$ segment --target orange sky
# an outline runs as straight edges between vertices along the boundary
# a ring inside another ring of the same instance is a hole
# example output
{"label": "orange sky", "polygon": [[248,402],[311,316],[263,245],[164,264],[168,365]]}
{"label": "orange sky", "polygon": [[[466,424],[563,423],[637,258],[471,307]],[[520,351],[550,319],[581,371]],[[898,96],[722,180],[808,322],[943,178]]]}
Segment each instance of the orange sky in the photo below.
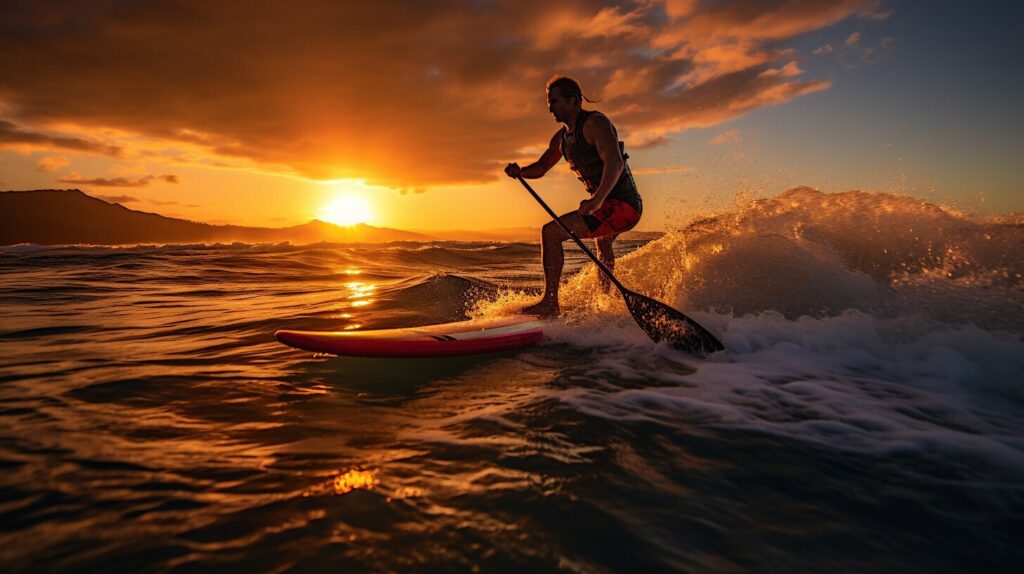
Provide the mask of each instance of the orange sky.
{"label": "orange sky", "polygon": [[[570,73],[614,120],[631,153],[642,193],[649,188],[651,204],[667,213],[679,210],[670,197],[656,195],[696,167],[665,152],[677,134],[692,128],[713,128],[752,111],[830,89],[832,78],[805,74],[802,54],[786,42],[844,21],[880,21],[888,16],[876,1],[744,0],[708,4],[694,0],[518,2],[484,1],[419,4],[383,0],[370,3],[294,0],[284,3],[215,2],[211,3],[16,3],[0,15],[0,189],[79,188],[138,209],[204,221],[276,226],[306,221],[337,194],[354,193],[370,198],[378,225],[417,229],[510,227],[543,223],[545,214],[500,169],[507,161],[530,161],[558,128],[545,109],[543,82],[555,72]],[[561,210],[575,207],[583,194],[563,164],[536,186]],[[642,229],[661,229],[665,216],[647,217]]]}

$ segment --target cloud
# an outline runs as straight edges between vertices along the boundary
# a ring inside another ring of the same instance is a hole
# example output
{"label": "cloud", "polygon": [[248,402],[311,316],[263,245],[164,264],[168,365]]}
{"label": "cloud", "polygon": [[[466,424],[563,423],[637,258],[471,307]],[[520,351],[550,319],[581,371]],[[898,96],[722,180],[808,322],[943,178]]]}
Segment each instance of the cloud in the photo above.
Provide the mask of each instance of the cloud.
{"label": "cloud", "polygon": [[[595,0],[439,2],[415,9],[398,0],[351,4],[324,0],[296,0],[286,3],[63,3],[60,9],[29,2],[6,6],[0,14],[0,96],[10,122],[0,123],[0,145],[36,135],[38,145],[117,155],[178,158],[182,148],[203,150],[205,163],[242,164],[320,179],[352,178],[408,190],[500,178],[499,165],[516,157],[516,151],[547,142],[556,127],[545,107],[542,85],[555,72],[575,75],[613,120],[631,149],[660,144],[682,129],[717,125],[760,106],[774,105],[830,86],[828,81],[781,72],[799,56],[786,46],[793,39],[849,18],[877,17],[877,2],[870,0],[727,0],[706,3],[693,0],[649,0],[625,3]],[[90,140],[44,136],[54,126],[79,126],[85,135],[111,129],[118,147],[111,148]]]}
{"label": "cloud", "polygon": [[879,61],[888,55],[896,47],[893,38],[884,37],[876,41],[865,41],[860,32],[854,32],[847,37],[838,52],[838,60],[847,67],[851,68],[866,64],[871,64]]}
{"label": "cloud", "polygon": [[107,178],[84,178],[75,172],[74,174],[57,180],[57,182],[81,185],[87,185],[101,187],[142,187],[146,186],[155,179],[163,180],[169,183],[179,183],[177,176],[173,175],[164,175],[160,176],[148,175],[135,179],[131,179],[123,177]]}
{"label": "cloud", "polygon": [[62,156],[48,156],[40,159],[35,170],[45,172],[54,172],[67,167],[70,163],[69,158]]}
{"label": "cloud", "polygon": [[630,149],[645,149],[655,147],[667,143],[671,139],[662,133],[656,133],[652,132],[644,133],[634,133],[633,137],[629,138],[630,145],[627,149],[627,154]]}
{"label": "cloud", "polygon": [[125,195],[95,195],[94,197],[113,204],[113,203],[122,204],[135,202],[139,202],[140,200],[134,197]]}
{"label": "cloud", "polygon": [[888,19],[892,15],[893,11],[892,9],[884,9],[881,2],[874,3],[876,4],[866,6],[858,15],[861,18],[869,20],[883,21]]}
{"label": "cloud", "polygon": [[761,77],[769,77],[776,76],[790,78],[800,75],[804,72],[800,68],[797,62],[793,61],[780,68],[769,68],[761,72]]}
{"label": "cloud", "polygon": [[738,129],[729,129],[716,135],[709,143],[713,145],[734,144],[742,143],[742,136]]}
{"label": "cloud", "polygon": [[[122,148],[80,138],[59,136],[27,131],[9,121],[0,118],[0,147],[8,147],[34,149],[61,149],[79,152],[100,154],[115,157],[120,157],[124,154]],[[1,47],[4,40],[0,40]]]}

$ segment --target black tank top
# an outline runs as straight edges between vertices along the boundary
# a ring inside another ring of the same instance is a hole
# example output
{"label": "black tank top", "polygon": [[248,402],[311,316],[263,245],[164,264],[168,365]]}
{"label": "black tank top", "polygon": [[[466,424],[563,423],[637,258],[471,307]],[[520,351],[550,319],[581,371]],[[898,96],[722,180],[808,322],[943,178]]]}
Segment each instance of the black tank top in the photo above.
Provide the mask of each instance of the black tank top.
{"label": "black tank top", "polygon": [[[594,110],[581,110],[572,133],[564,127],[562,131],[561,151],[570,168],[584,184],[588,192],[592,195],[596,192],[600,184],[604,166],[596,147],[587,142],[583,134],[583,126],[587,118],[596,113],[601,113]],[[623,155],[624,169],[618,181],[609,194],[608,199],[622,200],[632,206],[638,213],[642,212],[642,202],[628,164],[623,142],[619,141],[620,151]]]}

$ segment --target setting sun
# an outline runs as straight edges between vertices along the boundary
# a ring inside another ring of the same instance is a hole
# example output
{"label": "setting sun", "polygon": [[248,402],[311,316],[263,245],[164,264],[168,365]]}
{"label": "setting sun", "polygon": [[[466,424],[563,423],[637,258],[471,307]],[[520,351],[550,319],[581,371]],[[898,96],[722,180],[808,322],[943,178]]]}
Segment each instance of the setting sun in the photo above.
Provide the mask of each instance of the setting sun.
{"label": "setting sun", "polygon": [[360,196],[354,195],[347,195],[336,198],[322,207],[318,215],[321,220],[341,226],[350,226],[370,221],[373,216],[372,209],[368,200]]}

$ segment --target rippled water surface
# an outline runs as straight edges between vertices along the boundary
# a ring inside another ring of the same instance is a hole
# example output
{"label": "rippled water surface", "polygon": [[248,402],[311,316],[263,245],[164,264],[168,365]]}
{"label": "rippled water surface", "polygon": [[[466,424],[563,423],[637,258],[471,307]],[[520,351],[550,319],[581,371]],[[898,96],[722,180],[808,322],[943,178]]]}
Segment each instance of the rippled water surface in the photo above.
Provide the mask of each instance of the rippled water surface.
{"label": "rippled water surface", "polygon": [[319,357],[275,343],[275,329],[367,329],[429,324],[511,311],[531,300],[540,284],[539,245],[475,243],[279,246],[8,247],[0,249],[0,563],[4,571],[180,571],[789,572],[970,572],[1019,570],[1024,561],[1018,534],[1024,527],[1024,291],[1021,280],[1024,233],[1020,220],[971,218],[902,197],[854,193],[829,196],[799,190],[682,228],[650,243],[625,242],[618,270],[623,283],[687,311],[721,337],[729,351],[701,360],[648,342],[615,297],[600,294],[594,269],[572,251],[562,300],[565,313],[540,346],[516,352],[456,358],[391,360]]}

